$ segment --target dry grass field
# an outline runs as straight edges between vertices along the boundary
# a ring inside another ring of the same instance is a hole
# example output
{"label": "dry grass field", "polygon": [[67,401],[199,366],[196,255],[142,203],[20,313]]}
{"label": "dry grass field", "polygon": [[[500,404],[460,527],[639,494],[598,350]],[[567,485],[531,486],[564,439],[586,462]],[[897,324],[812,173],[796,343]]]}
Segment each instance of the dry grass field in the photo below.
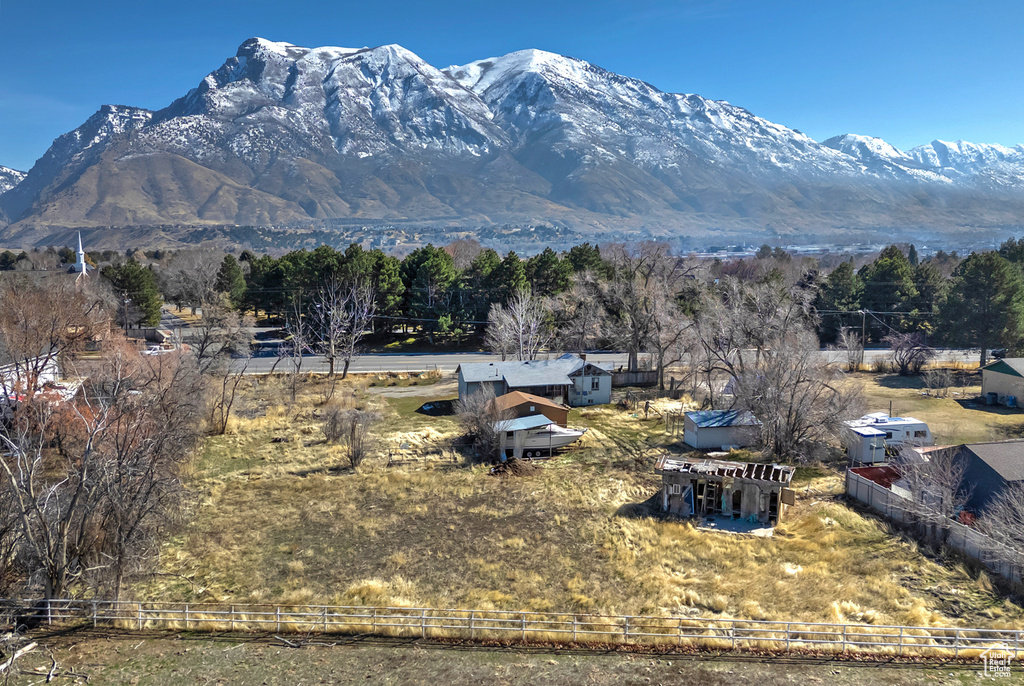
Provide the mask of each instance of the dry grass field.
{"label": "dry grass field", "polygon": [[[354,472],[343,464],[337,448],[323,444],[318,417],[323,382],[305,380],[294,406],[282,381],[263,378],[245,390],[239,414],[228,435],[209,439],[190,481],[196,499],[192,525],[163,547],[159,574],[138,591],[152,599],[313,604],[354,604],[544,610],[936,625],[1020,626],[1024,618],[1021,606],[997,592],[985,574],[922,549],[875,518],[851,509],[838,497],[843,485],[838,470],[802,467],[797,474],[798,503],[771,539],[698,531],[690,523],[656,517],[646,503],[660,486],[649,465],[637,471],[636,459],[664,449],[680,450],[657,417],[646,419],[612,407],[571,412],[570,423],[591,428],[580,447],[546,462],[531,476],[498,479],[484,467],[452,462],[451,440],[459,433],[453,417],[430,417],[416,410],[450,385],[424,386],[421,396],[368,394],[364,382],[346,382],[338,391],[351,405],[382,407],[381,453]],[[966,431],[974,414],[949,400],[924,399],[913,389],[890,389],[884,380],[868,391],[874,400],[894,394],[897,410],[944,423],[942,431]],[[387,467],[387,448],[393,457],[433,455],[434,459]]]}

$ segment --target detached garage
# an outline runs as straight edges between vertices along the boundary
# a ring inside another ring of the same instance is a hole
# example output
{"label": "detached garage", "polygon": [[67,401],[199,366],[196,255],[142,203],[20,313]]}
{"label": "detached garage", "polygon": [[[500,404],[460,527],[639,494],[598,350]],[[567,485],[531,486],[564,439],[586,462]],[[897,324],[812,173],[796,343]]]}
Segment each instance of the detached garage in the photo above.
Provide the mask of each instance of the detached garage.
{"label": "detached garage", "polygon": [[756,443],[760,435],[761,422],[750,412],[745,410],[706,410],[686,412],[684,416],[684,443],[694,448],[719,450],[728,447],[746,447]]}
{"label": "detached garage", "polygon": [[988,399],[994,393],[993,399],[1000,404],[1020,406],[1024,401],[1024,358],[1006,358],[1008,359],[997,360],[981,368],[982,374],[982,396]]}

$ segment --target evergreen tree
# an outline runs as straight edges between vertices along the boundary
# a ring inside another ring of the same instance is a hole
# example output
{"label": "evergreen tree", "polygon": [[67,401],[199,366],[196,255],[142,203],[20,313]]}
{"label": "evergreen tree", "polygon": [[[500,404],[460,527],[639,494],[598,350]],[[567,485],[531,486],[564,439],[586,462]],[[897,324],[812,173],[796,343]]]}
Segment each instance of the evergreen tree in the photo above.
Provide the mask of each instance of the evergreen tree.
{"label": "evergreen tree", "polygon": [[825,279],[819,290],[814,303],[815,307],[821,313],[821,337],[827,342],[834,341],[842,325],[850,326],[858,316],[847,314],[837,314],[855,312],[861,309],[861,298],[863,294],[863,282],[854,270],[852,261],[846,261],[837,266]]}
{"label": "evergreen tree", "polygon": [[233,255],[228,254],[224,258],[218,272],[215,286],[217,291],[226,294],[235,310],[244,306],[246,291],[246,283],[244,274],[240,265]]}
{"label": "evergreen tree", "polygon": [[569,289],[572,282],[572,268],[566,261],[560,260],[558,256],[549,246],[541,253],[528,259],[525,266],[526,279],[532,288],[534,294],[542,296],[555,295]]}
{"label": "evergreen tree", "polygon": [[1000,245],[998,252],[999,255],[1013,263],[1020,265],[1024,264],[1024,238],[1015,239],[1011,238]]}
{"label": "evergreen tree", "polygon": [[986,363],[988,350],[995,346],[1018,347],[1024,335],[1024,280],[1018,267],[995,252],[972,253],[953,273],[949,294],[941,308],[941,329],[948,344],[970,348],[981,348],[981,364]]}
{"label": "evergreen tree", "polygon": [[[407,313],[413,317],[434,320],[449,312],[453,291],[458,275],[451,256],[442,249],[429,244],[410,253],[401,264],[401,274],[406,293]],[[436,321],[424,322],[424,327],[430,332],[436,331]]]}
{"label": "evergreen tree", "polygon": [[[161,312],[161,300],[153,272],[132,260],[127,260],[119,264],[105,267],[101,270],[101,276],[109,281],[119,301],[117,318],[121,326],[134,325],[150,327],[159,325]],[[129,301],[126,305],[125,298]],[[127,320],[125,311],[127,308]]]}
{"label": "evergreen tree", "polygon": [[521,292],[528,289],[528,285],[524,263],[514,251],[510,251],[500,264],[495,275],[497,302],[501,304],[507,304],[512,297]]}
{"label": "evergreen tree", "polygon": [[908,249],[907,255],[907,259],[911,266],[916,268],[919,264],[919,257],[915,245],[911,244]]}
{"label": "evergreen tree", "polygon": [[[876,312],[895,313],[911,313],[918,297],[918,292],[914,282],[915,270],[897,245],[891,245],[884,249],[875,261],[861,268],[859,274],[864,284],[862,302],[864,309]],[[902,328],[908,326],[909,319],[882,315],[890,321],[895,328]],[[874,333],[881,334],[881,328]]]}
{"label": "evergreen tree", "polygon": [[586,242],[572,247],[565,256],[564,261],[569,264],[573,272],[578,273],[586,271],[590,271],[596,274],[606,272],[606,267],[604,261],[601,256],[598,246]]}

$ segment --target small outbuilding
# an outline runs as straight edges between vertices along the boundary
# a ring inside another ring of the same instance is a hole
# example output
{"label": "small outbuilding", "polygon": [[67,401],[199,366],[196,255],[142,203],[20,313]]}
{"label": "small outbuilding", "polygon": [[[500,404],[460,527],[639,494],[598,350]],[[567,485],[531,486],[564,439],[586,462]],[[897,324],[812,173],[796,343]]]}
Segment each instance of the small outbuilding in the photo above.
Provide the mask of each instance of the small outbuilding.
{"label": "small outbuilding", "polygon": [[563,427],[567,426],[570,407],[543,397],[519,391],[513,391],[496,398],[493,402],[496,410],[509,418],[521,418],[540,414],[545,416],[553,423]]}
{"label": "small outbuilding", "polygon": [[744,410],[703,410],[684,413],[684,443],[694,448],[719,450],[729,447],[745,447],[755,444],[759,438],[761,423],[751,412]]}
{"label": "small outbuilding", "polygon": [[717,515],[738,519],[747,519],[766,524],[774,525],[783,520],[786,507],[795,503],[795,493],[789,486],[795,472],[795,467],[773,464],[750,463],[708,459],[687,459],[664,455],[656,462],[655,471],[663,476],[663,484],[660,501],[661,511],[687,517],[692,516],[701,517]]}
{"label": "small outbuilding", "polygon": [[996,360],[981,368],[982,378],[982,395],[988,402],[1012,406],[1018,406],[1024,403],[1024,358],[1005,358],[1000,360]]}

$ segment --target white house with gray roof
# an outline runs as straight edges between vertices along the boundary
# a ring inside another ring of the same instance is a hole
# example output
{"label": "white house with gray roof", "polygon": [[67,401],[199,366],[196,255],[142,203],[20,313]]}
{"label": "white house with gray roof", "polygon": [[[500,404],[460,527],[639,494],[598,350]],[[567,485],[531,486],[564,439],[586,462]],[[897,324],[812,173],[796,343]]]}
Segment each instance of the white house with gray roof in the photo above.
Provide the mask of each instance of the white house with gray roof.
{"label": "white house with gray roof", "polygon": [[584,358],[569,353],[555,359],[462,364],[458,368],[459,398],[463,399],[483,388],[490,387],[496,397],[512,391],[519,391],[551,399],[575,407],[611,403],[612,372],[589,362]]}

